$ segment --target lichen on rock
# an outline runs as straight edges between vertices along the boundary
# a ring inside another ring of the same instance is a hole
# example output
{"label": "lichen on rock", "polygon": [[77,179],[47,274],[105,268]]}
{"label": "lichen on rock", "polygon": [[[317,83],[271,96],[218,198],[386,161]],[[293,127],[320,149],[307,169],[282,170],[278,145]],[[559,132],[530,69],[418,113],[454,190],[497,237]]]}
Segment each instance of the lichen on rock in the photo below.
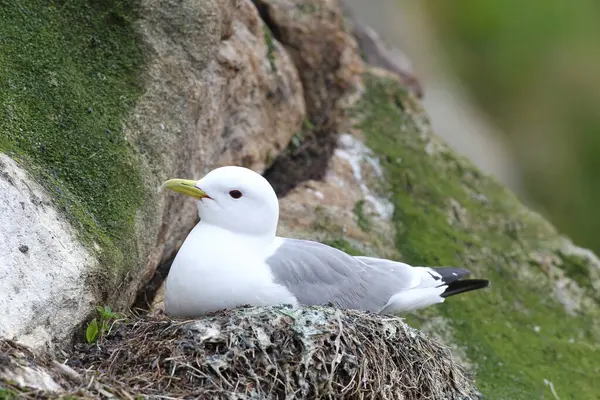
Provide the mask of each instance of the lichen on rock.
{"label": "lichen on rock", "polygon": [[[72,331],[77,323],[71,322],[85,319],[92,308],[93,294],[86,284],[86,272],[97,267],[97,261],[79,241],[75,230],[53,203],[50,195],[30,174],[7,155],[0,153],[0,220],[2,224],[0,231],[0,326],[0,337],[18,337],[22,343],[37,349],[43,349],[54,340],[61,341],[70,339]],[[49,266],[59,264],[59,268],[48,274]]]}

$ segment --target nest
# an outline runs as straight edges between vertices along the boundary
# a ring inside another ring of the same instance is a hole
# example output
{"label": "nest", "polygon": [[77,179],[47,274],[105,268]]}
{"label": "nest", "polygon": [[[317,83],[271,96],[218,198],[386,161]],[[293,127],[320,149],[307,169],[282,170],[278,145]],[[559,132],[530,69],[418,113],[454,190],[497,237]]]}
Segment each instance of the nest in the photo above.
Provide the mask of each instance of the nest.
{"label": "nest", "polygon": [[[428,338],[398,319],[357,311],[318,307],[295,308],[279,306],[270,308],[250,307],[224,311],[196,320],[173,320],[162,317],[142,318],[116,324],[108,335],[94,345],[78,344],[64,367],[73,372],[53,371],[60,385],[69,393],[84,398],[112,394],[121,398],[134,398],[139,395],[155,398],[258,399],[340,398],[347,399],[471,399],[480,398],[470,379],[452,359],[449,349]],[[48,391],[37,390],[32,394],[51,397]]]}

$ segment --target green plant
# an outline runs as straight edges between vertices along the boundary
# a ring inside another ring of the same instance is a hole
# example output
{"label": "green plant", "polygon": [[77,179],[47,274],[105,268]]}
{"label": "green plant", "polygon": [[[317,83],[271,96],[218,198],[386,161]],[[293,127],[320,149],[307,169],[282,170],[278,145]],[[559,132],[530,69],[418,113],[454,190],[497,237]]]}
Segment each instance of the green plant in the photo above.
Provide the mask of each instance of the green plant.
{"label": "green plant", "polygon": [[119,313],[113,312],[109,306],[103,306],[105,307],[98,306],[96,309],[99,315],[99,318],[93,318],[88,325],[86,329],[86,339],[89,344],[96,342],[100,337],[109,332],[112,326],[110,323],[117,320],[126,318],[125,316]]}
{"label": "green plant", "polygon": [[302,133],[303,132],[298,132],[296,133],[295,133],[291,140],[291,144],[294,149],[298,149],[301,145],[303,141],[304,137]]}

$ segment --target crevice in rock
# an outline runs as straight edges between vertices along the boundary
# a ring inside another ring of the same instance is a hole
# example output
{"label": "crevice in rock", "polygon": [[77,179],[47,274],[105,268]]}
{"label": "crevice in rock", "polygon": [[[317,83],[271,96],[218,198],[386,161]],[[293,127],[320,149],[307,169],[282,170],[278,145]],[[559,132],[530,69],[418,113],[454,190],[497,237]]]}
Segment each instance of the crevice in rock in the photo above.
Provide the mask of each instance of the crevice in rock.
{"label": "crevice in rock", "polygon": [[279,199],[284,196],[302,182],[309,180],[320,180],[324,178],[330,160],[334,152],[339,134],[327,126],[323,126],[306,133],[297,142],[293,141],[275,160],[271,166],[262,174],[273,187]]}
{"label": "crevice in rock", "polygon": [[135,301],[132,308],[141,310],[148,311],[154,300],[157,292],[165,280],[168,274],[177,252],[176,251],[158,266],[151,279],[139,290]]}
{"label": "crevice in rock", "polygon": [[[319,74],[308,70],[291,54],[303,84],[308,115],[303,127],[290,142],[287,148],[278,155],[270,166],[264,171],[263,176],[270,182],[279,198],[283,197],[301,183],[308,180],[320,180],[324,178],[329,162],[334,152],[340,130],[341,112],[335,104],[346,91],[336,84],[332,77],[340,66],[337,58],[327,65],[320,66],[324,71],[321,84],[325,86],[325,91],[318,94],[310,92],[315,89],[316,80],[319,80]],[[252,0],[262,20],[272,33],[274,38],[281,43],[287,49],[292,48],[299,51],[296,57],[301,56],[302,49],[297,48],[293,43],[289,43],[283,30],[270,14],[268,5],[264,1],[258,0]],[[319,100],[319,106],[315,102],[315,94]],[[324,97],[321,93],[328,93]]]}
{"label": "crevice in rock", "polygon": [[281,41],[281,31],[277,24],[273,20],[270,15],[266,6],[263,1],[257,0],[252,0],[252,2],[256,8],[262,20],[267,26],[271,31],[274,37],[279,41]]}

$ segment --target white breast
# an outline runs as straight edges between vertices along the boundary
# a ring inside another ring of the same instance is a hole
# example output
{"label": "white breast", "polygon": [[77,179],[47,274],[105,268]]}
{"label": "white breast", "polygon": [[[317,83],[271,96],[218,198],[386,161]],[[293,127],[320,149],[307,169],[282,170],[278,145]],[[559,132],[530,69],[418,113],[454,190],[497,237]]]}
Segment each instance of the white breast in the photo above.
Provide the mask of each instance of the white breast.
{"label": "white breast", "polygon": [[264,245],[250,239],[216,227],[200,223],[192,230],[179,251],[172,265],[166,282],[165,305],[166,313],[171,316],[192,317],[226,308],[230,308],[246,305],[263,305],[286,304],[297,305],[297,300],[285,287],[273,283],[273,277],[258,247]]}

